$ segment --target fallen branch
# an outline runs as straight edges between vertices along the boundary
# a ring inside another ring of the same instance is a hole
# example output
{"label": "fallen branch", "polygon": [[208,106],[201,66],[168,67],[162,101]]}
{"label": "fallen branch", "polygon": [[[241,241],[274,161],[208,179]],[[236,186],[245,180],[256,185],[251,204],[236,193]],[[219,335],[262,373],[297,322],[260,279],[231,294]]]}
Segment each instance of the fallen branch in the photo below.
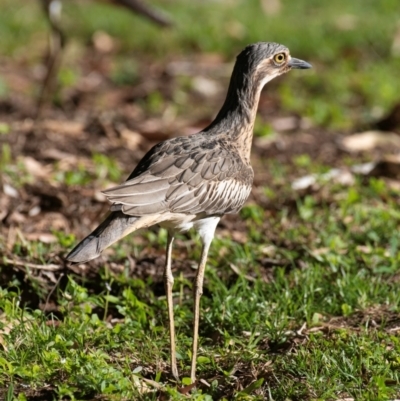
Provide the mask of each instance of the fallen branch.
{"label": "fallen branch", "polygon": [[64,266],[54,264],[40,265],[32,263],[20,261],[18,260],[13,260],[6,257],[3,257],[3,262],[8,265],[16,266],[21,267],[25,267],[33,269],[49,271],[55,271],[62,270]]}

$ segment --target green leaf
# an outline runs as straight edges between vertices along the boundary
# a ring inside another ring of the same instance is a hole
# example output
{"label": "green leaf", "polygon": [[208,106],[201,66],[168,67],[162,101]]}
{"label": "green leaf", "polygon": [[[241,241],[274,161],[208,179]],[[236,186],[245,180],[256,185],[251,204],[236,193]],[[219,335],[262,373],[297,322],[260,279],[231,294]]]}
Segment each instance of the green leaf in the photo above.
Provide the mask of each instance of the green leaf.
{"label": "green leaf", "polygon": [[188,385],[192,384],[191,378],[187,377],[183,377],[185,378],[182,378],[182,384],[184,385]]}
{"label": "green leaf", "polygon": [[4,135],[9,133],[11,129],[9,124],[5,123],[0,123],[0,135]]}
{"label": "green leaf", "polygon": [[260,388],[264,381],[264,378],[262,378],[258,380],[249,385],[249,386],[242,391],[242,393],[249,394],[253,392],[255,390],[259,388]]}
{"label": "green leaf", "polygon": [[203,356],[199,356],[197,359],[197,362],[200,364],[207,364],[211,362],[211,359],[207,357]]}
{"label": "green leaf", "polygon": [[119,303],[120,301],[118,297],[111,295],[105,295],[104,297],[108,302],[115,303]]}

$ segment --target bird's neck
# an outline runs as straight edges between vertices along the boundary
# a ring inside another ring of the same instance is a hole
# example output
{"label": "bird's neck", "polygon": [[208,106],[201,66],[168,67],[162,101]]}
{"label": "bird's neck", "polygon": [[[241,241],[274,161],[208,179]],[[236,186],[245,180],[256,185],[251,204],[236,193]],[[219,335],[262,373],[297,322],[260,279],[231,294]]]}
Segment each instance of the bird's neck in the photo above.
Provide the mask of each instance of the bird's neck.
{"label": "bird's neck", "polygon": [[225,134],[233,142],[237,145],[242,157],[248,162],[250,161],[250,153],[252,144],[253,130],[261,91],[267,80],[256,77],[257,75],[246,73],[235,67],[230,83],[226,99],[215,120],[203,131],[212,135]]}

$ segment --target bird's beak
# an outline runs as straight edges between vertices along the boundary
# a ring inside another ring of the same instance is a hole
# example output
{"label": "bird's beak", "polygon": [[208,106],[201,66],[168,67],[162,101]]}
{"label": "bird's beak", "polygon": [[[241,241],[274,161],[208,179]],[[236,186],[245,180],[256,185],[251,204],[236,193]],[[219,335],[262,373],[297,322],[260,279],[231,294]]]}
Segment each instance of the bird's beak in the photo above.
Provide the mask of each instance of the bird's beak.
{"label": "bird's beak", "polygon": [[289,66],[294,69],[307,69],[312,68],[312,65],[308,63],[305,61],[295,58],[291,58],[288,64],[288,66]]}

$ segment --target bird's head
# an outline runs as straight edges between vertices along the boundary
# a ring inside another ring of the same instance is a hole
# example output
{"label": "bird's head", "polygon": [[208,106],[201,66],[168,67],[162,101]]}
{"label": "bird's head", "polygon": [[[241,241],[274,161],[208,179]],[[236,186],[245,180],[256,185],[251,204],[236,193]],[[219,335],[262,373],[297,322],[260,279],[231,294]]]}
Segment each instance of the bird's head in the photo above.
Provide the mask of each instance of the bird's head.
{"label": "bird's head", "polygon": [[280,44],[267,42],[259,42],[248,46],[238,55],[236,65],[240,67],[241,72],[245,74],[250,78],[254,80],[262,86],[272,79],[293,69],[308,69],[312,67],[310,64],[302,60],[291,57],[290,53],[288,48]]}

